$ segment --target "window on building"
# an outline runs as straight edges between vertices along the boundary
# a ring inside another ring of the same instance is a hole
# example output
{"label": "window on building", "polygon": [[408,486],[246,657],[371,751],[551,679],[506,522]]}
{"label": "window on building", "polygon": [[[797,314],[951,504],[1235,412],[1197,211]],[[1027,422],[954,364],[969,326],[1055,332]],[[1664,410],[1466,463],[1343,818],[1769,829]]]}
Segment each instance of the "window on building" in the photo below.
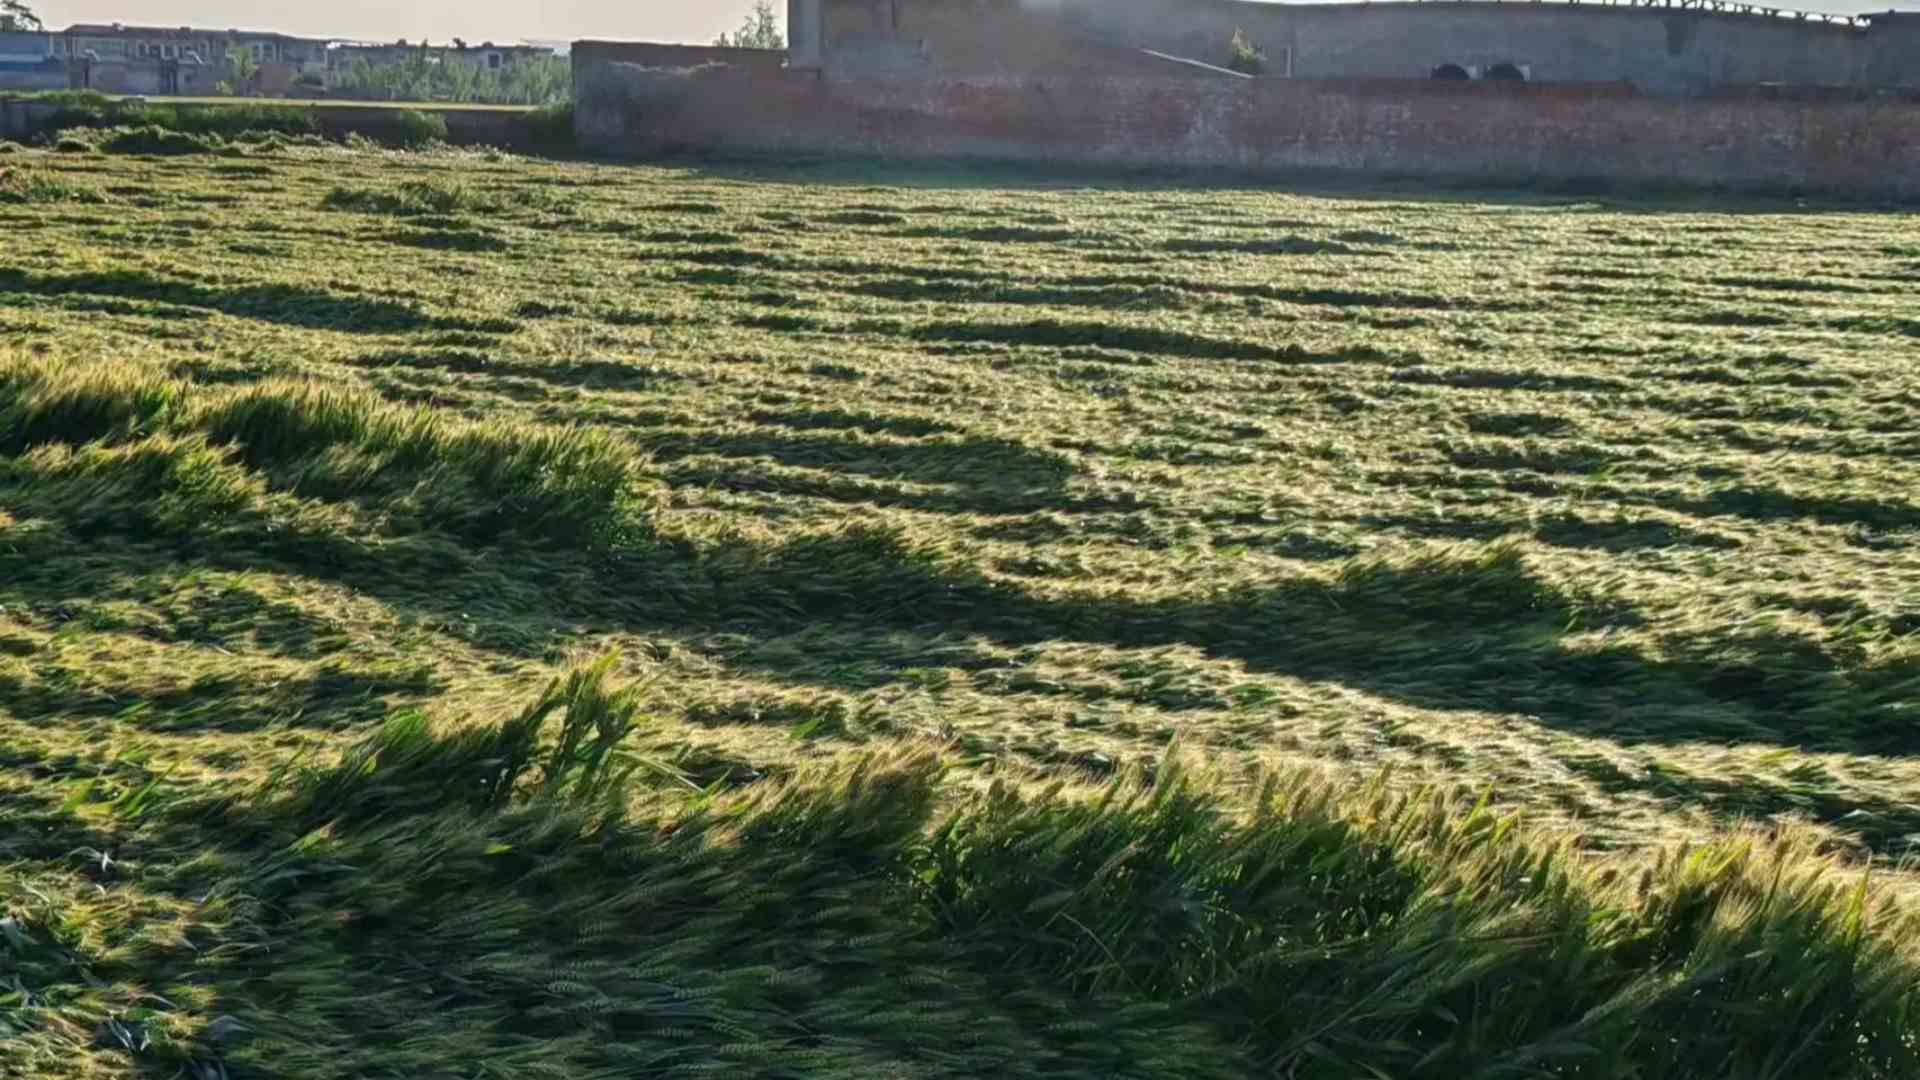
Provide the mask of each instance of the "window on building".
{"label": "window on building", "polygon": [[490,53],[487,58],[487,66],[491,69],[497,70],[501,68],[503,63],[502,55],[496,53]]}
{"label": "window on building", "polygon": [[161,55],[162,59],[175,59],[177,56],[177,47],[171,44],[161,45]]}

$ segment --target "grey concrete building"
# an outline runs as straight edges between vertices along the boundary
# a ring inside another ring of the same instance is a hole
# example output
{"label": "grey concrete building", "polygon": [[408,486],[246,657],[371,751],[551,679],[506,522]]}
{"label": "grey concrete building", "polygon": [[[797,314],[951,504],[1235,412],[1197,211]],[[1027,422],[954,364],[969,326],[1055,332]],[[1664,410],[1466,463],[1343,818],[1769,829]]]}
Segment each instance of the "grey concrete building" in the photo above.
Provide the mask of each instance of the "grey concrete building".
{"label": "grey concrete building", "polygon": [[244,50],[259,65],[283,65],[298,70],[324,68],[328,42],[271,32],[234,29],[142,26],[115,24],[77,24],[56,35],[56,54],[71,58],[91,58],[104,61],[133,60],[193,60],[206,64],[222,64],[231,49]]}
{"label": "grey concrete building", "polygon": [[223,82],[238,82],[232,55],[243,52],[252,62],[253,72],[242,92],[283,96],[304,73],[317,81],[325,66],[327,42],[271,32],[236,29],[144,26],[117,24],[76,24],[53,36],[55,57],[70,63],[74,86],[112,92],[155,94],[210,94]]}
{"label": "grey concrete building", "polygon": [[1504,78],[1557,83],[1626,83],[1645,95],[1686,98],[1765,84],[1836,87],[1920,87],[1920,13],[1844,16],[1791,12],[1721,0],[1489,2],[1485,0],[1303,4],[1212,0],[789,0],[792,65],[849,77],[977,77],[1095,69],[1120,54],[1147,51],[1220,65],[1231,63],[1230,41],[1240,31],[1264,54],[1263,76],[1317,79]]}
{"label": "grey concrete building", "polygon": [[41,32],[0,32],[0,90],[29,91],[60,89],[67,85],[66,65],[54,57],[51,35]]}

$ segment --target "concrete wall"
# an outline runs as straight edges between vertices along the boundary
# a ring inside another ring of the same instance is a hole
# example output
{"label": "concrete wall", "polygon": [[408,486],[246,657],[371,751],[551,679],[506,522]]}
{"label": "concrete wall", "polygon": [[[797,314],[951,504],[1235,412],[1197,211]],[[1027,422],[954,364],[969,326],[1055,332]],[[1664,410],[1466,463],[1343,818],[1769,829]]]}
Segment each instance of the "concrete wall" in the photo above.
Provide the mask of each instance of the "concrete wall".
{"label": "concrete wall", "polygon": [[1920,12],[1890,13],[1875,15],[1870,34],[1873,46],[1866,64],[1865,78],[1870,84],[1920,87]]}
{"label": "concrete wall", "polygon": [[13,91],[35,91],[62,90],[69,88],[69,76],[66,64],[58,61],[44,61],[35,63],[0,60],[0,90]]}
{"label": "concrete wall", "polygon": [[821,0],[788,0],[787,29],[789,65],[797,69],[818,69],[823,61],[823,45],[824,23]]}
{"label": "concrete wall", "polygon": [[821,10],[824,69],[828,77],[844,79],[907,78],[947,79],[988,75],[1038,77],[1129,73],[1173,73],[1171,65],[1141,55],[1154,39],[1123,34],[1091,32],[1083,19],[1065,17],[1068,9],[1059,1],[1042,10],[1027,0],[805,0]]}
{"label": "concrete wall", "polygon": [[0,137],[15,140],[25,139],[38,130],[55,111],[56,107],[42,102],[18,98],[0,97]]}
{"label": "concrete wall", "polygon": [[1895,101],[1667,100],[1636,97],[1629,88],[1409,81],[1205,80],[1134,76],[1088,79],[839,81],[802,73],[759,74],[725,66],[673,72],[645,68],[577,50],[576,133],[582,149],[620,157],[686,150],[978,158],[1027,162],[1222,167],[1253,171],[1425,176],[1507,183],[1582,180],[1820,191],[1874,198],[1920,199],[1920,105]]}
{"label": "concrete wall", "polygon": [[1694,97],[1728,87],[1768,83],[1819,85],[1920,85],[1920,16],[1879,16],[1872,27],[1727,12],[1559,3],[1412,3],[1292,4],[1192,0],[793,0],[794,9],[819,9],[824,70],[838,78],[958,77],[1027,74],[1125,73],[1110,56],[1150,49],[1225,65],[1234,30],[1244,30],[1269,54],[1268,74],[1315,78],[1425,78],[1443,64],[1482,69],[1506,62],[1527,69],[1536,82],[1632,82],[1642,93]]}

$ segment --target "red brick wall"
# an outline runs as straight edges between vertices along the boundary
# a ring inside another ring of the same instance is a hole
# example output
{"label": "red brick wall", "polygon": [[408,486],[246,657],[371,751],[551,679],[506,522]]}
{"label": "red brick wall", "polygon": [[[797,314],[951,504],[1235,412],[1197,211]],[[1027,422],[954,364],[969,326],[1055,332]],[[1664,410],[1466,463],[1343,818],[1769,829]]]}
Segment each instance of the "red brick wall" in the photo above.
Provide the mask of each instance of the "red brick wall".
{"label": "red brick wall", "polygon": [[982,158],[1030,162],[1223,167],[1271,172],[1312,171],[1523,181],[1580,179],[1752,188],[1799,188],[1872,197],[1920,198],[1920,105],[1894,101],[1846,102],[1743,100],[1682,101],[1639,98],[1623,87],[1390,81],[1338,82],[1134,77],[842,83],[786,73],[753,76],[733,68],[674,74],[596,68],[589,56],[577,105],[578,134],[585,149],[625,157],[673,150],[711,150]]}

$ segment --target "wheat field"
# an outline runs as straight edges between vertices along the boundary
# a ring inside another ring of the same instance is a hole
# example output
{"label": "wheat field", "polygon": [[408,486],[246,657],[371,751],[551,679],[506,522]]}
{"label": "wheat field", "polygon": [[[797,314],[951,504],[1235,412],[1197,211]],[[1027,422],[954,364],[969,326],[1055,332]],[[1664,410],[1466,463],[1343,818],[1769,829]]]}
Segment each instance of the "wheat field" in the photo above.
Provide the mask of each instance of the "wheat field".
{"label": "wheat field", "polygon": [[33,1077],[1604,1077],[1919,1076],[1920,612],[1920,237],[1909,214],[1778,202],[1369,188],[1294,192],[1239,180],[813,164],[592,165],[471,152],[170,139],[123,132],[0,154],[0,211],[13,237],[0,291],[0,1074]]}

